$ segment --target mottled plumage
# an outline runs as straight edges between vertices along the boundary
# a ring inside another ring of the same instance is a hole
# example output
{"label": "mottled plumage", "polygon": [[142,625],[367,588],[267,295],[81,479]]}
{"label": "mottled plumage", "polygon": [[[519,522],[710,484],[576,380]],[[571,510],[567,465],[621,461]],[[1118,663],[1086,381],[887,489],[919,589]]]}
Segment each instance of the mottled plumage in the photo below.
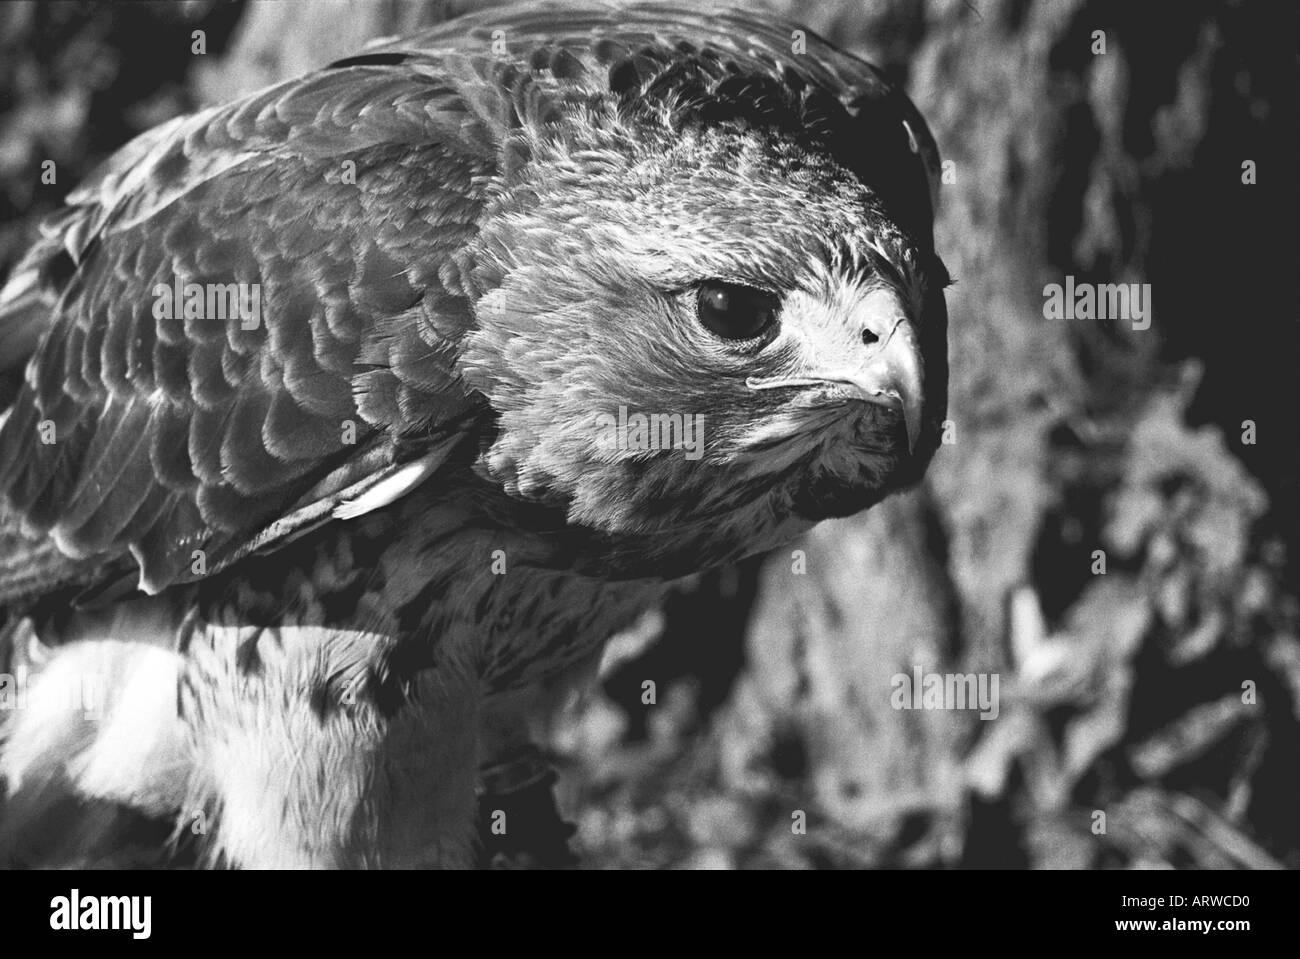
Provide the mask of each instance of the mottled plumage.
{"label": "mottled plumage", "polygon": [[[74,193],[0,295],[0,365],[17,387],[0,426],[0,602],[9,608],[9,669],[117,670],[111,698],[106,717],[88,722],[29,707],[8,720],[0,766],[10,793],[6,818],[31,832],[45,796],[62,790],[205,826],[205,854],[238,865],[458,865],[470,861],[475,773],[528,710],[533,690],[570,673],[678,577],[772,548],[826,517],[858,511],[919,477],[937,445],[946,392],[946,277],[931,238],[937,153],[920,115],[869,66],[775,20],[639,6],[577,12],[550,8],[477,14],[145,133]],[[603,445],[596,417],[620,410],[704,416],[703,455]],[[259,284],[261,321],[157,316],[155,288],[181,282]],[[708,288],[773,303],[776,320],[751,339],[727,339],[701,322],[700,299]],[[35,858],[10,831],[11,856]]]}

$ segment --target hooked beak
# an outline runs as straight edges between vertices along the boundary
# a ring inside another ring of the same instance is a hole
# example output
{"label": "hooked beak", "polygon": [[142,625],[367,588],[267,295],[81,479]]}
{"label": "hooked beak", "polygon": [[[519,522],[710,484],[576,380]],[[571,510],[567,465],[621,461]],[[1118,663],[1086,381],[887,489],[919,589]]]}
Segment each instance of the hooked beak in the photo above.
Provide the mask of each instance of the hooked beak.
{"label": "hooked beak", "polygon": [[752,389],[763,389],[834,384],[843,388],[857,399],[897,411],[902,415],[910,453],[914,452],[922,430],[923,378],[920,352],[913,327],[904,317],[895,320],[880,344],[874,347],[857,367],[813,372],[804,376],[765,380],[750,378],[745,382]]}
{"label": "hooked beak", "polygon": [[819,378],[846,386],[862,400],[898,411],[902,415],[907,436],[909,453],[914,452],[922,429],[923,380],[920,353],[913,328],[906,319],[900,319],[894,326],[887,338],[860,369],[836,372]]}

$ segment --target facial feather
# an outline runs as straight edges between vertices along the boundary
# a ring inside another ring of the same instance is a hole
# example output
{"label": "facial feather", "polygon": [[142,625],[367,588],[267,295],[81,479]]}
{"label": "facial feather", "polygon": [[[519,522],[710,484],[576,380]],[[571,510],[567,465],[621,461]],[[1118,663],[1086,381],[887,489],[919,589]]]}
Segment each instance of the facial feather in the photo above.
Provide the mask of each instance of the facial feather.
{"label": "facial feather", "polygon": [[[791,511],[810,510],[809,519],[847,510],[827,500],[842,495],[864,504],[884,495],[901,460],[899,416],[826,388],[779,393],[755,391],[751,380],[811,375],[862,348],[861,313],[875,291],[888,291],[910,316],[920,319],[930,281],[918,267],[923,256],[902,230],[885,217],[872,191],[835,162],[780,133],[741,124],[674,133],[619,115],[559,141],[540,138],[532,146],[533,163],[498,201],[476,241],[477,322],[460,359],[466,381],[485,395],[498,415],[498,432],[480,467],[511,494],[567,508],[570,522],[608,533],[655,534],[759,518],[763,530]],[[695,316],[695,286],[715,279],[771,292],[780,302],[779,328],[762,342],[737,345],[714,336]],[[601,441],[598,419],[621,411],[703,418],[703,456],[689,461],[679,449],[611,449]]]}

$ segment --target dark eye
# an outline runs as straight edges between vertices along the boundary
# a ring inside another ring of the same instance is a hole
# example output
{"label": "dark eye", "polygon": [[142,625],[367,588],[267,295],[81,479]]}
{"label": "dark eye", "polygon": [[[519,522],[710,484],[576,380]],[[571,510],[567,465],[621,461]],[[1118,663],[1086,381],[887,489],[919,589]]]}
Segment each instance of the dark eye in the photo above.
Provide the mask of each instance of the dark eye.
{"label": "dark eye", "polygon": [[707,281],[699,287],[697,298],[697,313],[701,323],[711,331],[722,338],[736,340],[750,339],[760,334],[775,320],[778,309],[777,297],[749,287],[717,281]]}

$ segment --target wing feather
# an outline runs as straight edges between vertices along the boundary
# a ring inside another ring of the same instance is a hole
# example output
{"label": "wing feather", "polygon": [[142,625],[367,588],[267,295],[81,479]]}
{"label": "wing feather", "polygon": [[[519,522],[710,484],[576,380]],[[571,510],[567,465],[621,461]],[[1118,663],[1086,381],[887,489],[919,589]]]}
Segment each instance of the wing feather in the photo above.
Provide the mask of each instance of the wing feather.
{"label": "wing feather", "polygon": [[[470,327],[471,313],[462,292],[442,287],[439,270],[473,233],[493,167],[477,141],[467,146],[447,138],[467,117],[450,85],[434,76],[391,64],[325,71],[155,129],[130,144],[69,197],[70,206],[55,217],[0,300],[0,331],[20,304],[27,325],[35,294],[47,312],[43,336],[5,334],[7,367],[28,349],[27,375],[0,424],[0,535],[41,555],[45,579],[37,584],[16,564],[0,564],[0,603],[86,579],[86,560],[97,558],[108,572],[132,561],[148,593],[194,577],[193,550],[205,550],[208,574],[255,548],[270,548],[306,524],[330,520],[345,495],[354,500],[410,460],[431,463],[427,447],[450,441],[439,428],[475,406],[455,375],[456,340]],[[208,290],[256,283],[261,315],[209,311]],[[202,305],[191,311],[169,294],[198,283]],[[345,157],[358,169],[355,183],[340,178]],[[365,398],[382,393],[391,399],[378,407]],[[66,560],[53,562],[50,542]]]}

